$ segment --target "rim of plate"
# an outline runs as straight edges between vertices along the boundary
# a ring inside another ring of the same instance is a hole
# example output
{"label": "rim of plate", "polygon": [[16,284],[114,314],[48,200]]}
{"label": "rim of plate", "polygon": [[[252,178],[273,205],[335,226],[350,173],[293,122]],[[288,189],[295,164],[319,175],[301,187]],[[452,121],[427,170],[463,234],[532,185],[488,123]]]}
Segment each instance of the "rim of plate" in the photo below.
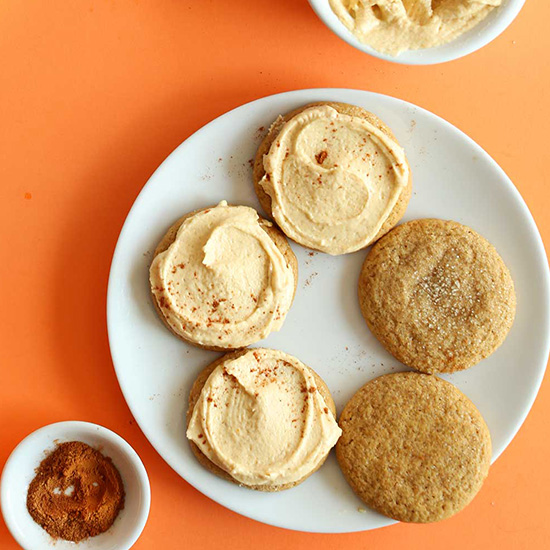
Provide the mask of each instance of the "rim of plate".
{"label": "rim of plate", "polygon": [[[113,257],[109,274],[106,310],[109,347],[115,372],[122,392],[128,406],[142,431],[157,452],[173,470],[188,483],[204,495],[232,511],[260,522],[277,527],[294,530],[284,525],[258,514],[243,514],[235,503],[220,502],[218,495],[207,486],[200,486],[182,475],[178,466],[167,459],[159,449],[160,445],[153,430],[144,428],[138,408],[133,404],[131,395],[124,383],[121,374],[122,359],[118,357],[113,335],[115,330],[111,323],[111,310],[114,306],[114,274],[118,267],[120,242],[124,240],[125,234],[131,224],[138,205],[143,201],[146,189],[153,184],[162,167],[180,150],[202,134],[211,123],[228,117],[234,112],[254,103],[267,102],[276,97],[291,98],[311,94],[335,95],[350,92],[379,97],[414,108],[426,116],[436,120],[450,131],[468,142],[480,155],[484,157],[499,174],[520,208],[529,227],[531,239],[536,246],[537,254],[536,260],[543,274],[543,295],[540,300],[546,304],[544,321],[546,338],[540,349],[544,351],[541,356],[542,366],[539,370],[537,378],[533,382],[527,404],[517,419],[508,437],[500,449],[494,449],[491,464],[495,462],[517,434],[530,411],[536,398],[545,373],[550,351],[550,273],[546,251],[540,233],[528,207],[520,193],[506,173],[486,151],[464,132],[441,117],[417,105],[390,95],[350,88],[310,88],[289,91],[261,97],[238,106],[209,121],[189,136],[166,157],[149,178],[139,193],[126,217],[118,238]],[[335,531],[311,530],[303,529],[304,532],[331,533]],[[388,521],[384,526],[397,522],[387,517]],[[337,533],[355,532],[363,530],[350,530]]]}
{"label": "rim of plate", "polygon": [[410,50],[396,56],[384,54],[361,42],[347,29],[332,10],[329,4],[329,0],[307,0],[318,17],[333,33],[353,47],[367,54],[380,59],[400,64],[411,65],[429,65],[452,61],[470,54],[482,48],[491,42],[504,32],[517,16],[525,4],[525,0],[507,0],[473,28],[454,40],[441,46],[417,50]]}

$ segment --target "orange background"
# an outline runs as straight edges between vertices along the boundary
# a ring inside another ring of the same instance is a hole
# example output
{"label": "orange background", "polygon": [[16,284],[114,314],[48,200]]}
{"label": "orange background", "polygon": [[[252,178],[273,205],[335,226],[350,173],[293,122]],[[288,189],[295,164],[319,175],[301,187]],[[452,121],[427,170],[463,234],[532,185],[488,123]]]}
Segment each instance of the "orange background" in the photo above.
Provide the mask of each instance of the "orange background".
{"label": "orange background", "polygon": [[[211,119],[243,103],[273,93],[308,87],[353,87],[395,95],[437,113],[468,133],[496,159],[520,189],[548,245],[550,238],[547,144],[548,135],[550,70],[548,66],[550,2],[529,0],[512,26],[491,45],[461,60],[430,67],[406,67],[380,61],[358,52],[334,36],[316,17],[305,0],[55,0],[39,1],[3,0],[0,4],[0,237],[2,305],[1,312],[0,465],[23,437],[43,424],[70,419],[93,421],[117,431],[135,447],[149,471],[152,487],[152,506],[148,524],[135,548],[254,548],[293,549],[311,545],[321,550],[335,547],[395,549],[547,548],[550,537],[550,439],[547,432],[550,413],[550,385],[547,376],[533,409],[516,439],[494,466],[480,494],[466,510],[449,520],[429,526],[399,525],[372,532],[337,536],[296,533],[262,525],[225,509],[198,493],[165,464],[136,426],[119,389],[109,355],[105,316],[106,288],[111,257],[125,216],[144,183],[162,160],[183,140]],[[0,547],[5,550],[17,547],[0,521]]]}

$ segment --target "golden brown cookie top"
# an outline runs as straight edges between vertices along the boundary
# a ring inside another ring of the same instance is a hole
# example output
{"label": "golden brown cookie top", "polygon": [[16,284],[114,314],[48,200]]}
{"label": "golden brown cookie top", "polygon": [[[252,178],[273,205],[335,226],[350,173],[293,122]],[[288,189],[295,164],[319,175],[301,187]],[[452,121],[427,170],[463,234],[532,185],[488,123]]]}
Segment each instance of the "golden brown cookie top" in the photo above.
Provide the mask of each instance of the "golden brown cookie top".
{"label": "golden brown cookie top", "polygon": [[430,373],[459,371],[474,365],[489,355],[502,344],[513,323],[516,303],[513,281],[505,264],[493,246],[472,229],[456,222],[433,219],[420,219],[398,226],[377,242],[365,260],[359,280],[359,300],[362,312],[369,327],[390,353],[403,363],[420,371]]}
{"label": "golden brown cookie top", "polygon": [[349,401],[340,417],[340,423],[343,433],[336,447],[337,457],[345,477],[358,496],[370,507],[385,515],[401,521],[422,523],[442,520],[462,510],[476,495],[488,473],[491,455],[490,433],[480,413],[469,399],[451,384],[435,376],[409,372],[382,376],[366,384]]}

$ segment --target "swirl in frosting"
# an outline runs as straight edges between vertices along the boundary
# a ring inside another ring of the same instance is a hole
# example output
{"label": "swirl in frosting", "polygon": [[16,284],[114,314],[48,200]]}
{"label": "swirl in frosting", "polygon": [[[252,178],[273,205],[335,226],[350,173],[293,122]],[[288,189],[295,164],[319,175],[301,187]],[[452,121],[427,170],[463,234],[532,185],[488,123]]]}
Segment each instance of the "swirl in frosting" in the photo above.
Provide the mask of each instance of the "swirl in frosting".
{"label": "swirl in frosting", "polygon": [[267,222],[260,220],[255,210],[244,206],[229,206],[223,200],[218,206],[200,211],[186,218],[178,229],[175,240],[167,249],[156,256],[150,268],[151,290],[167,323],[175,333],[199,345],[232,349],[246,346],[265,338],[269,333],[280,329],[292,302],[294,291],[294,275],[281,252],[261,224]]}
{"label": "swirl in frosting", "polygon": [[275,122],[282,126],[264,159],[265,175],[259,184],[270,197],[273,217],[287,236],[303,245],[334,255],[356,251],[368,245],[376,236],[397,202],[409,179],[409,170],[403,149],[389,136],[363,117],[343,114],[327,104],[307,108],[285,123]]}
{"label": "swirl in frosting", "polygon": [[205,456],[239,482],[249,486],[266,485],[275,486],[300,481],[317,468],[337,441],[341,432],[332,413],[318,388],[311,370],[297,359],[280,351],[259,348],[248,350],[238,357],[223,362],[214,369],[207,380],[194,407],[187,431],[187,438],[194,442]]}

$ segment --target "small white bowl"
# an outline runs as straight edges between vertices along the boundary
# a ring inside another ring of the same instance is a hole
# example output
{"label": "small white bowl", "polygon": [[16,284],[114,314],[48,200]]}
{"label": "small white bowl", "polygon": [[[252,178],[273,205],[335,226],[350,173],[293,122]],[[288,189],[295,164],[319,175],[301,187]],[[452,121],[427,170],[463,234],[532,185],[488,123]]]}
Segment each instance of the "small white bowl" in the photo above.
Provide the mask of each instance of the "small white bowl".
{"label": "small white bowl", "polygon": [[75,543],[53,538],[32,519],[26,507],[27,491],[36,469],[47,453],[55,449],[57,443],[72,441],[81,441],[99,450],[111,459],[119,471],[123,481],[126,495],[125,504],[111,528],[106,532],[78,543],[77,550],[128,550],[136,542],[146,523],[150,507],[150,486],[146,471],[138,455],[126,441],[110,430],[95,424],[76,421],[68,421],[48,425],[30,434],[16,447],[7,460],[2,473],[0,490],[2,514],[9,530],[19,545],[26,550],[75,550]]}
{"label": "small white bowl", "polygon": [[344,25],[332,10],[328,0],[308,0],[313,9],[326,26],[347,43],[361,51],[375,57],[397,63],[413,65],[425,65],[441,63],[457,59],[480,49],[500,35],[512,22],[523,7],[525,0],[504,0],[502,5],[494,9],[486,18],[473,28],[449,43],[436,47],[419,50],[410,50],[395,56],[380,53],[369,46],[360,42]]}

